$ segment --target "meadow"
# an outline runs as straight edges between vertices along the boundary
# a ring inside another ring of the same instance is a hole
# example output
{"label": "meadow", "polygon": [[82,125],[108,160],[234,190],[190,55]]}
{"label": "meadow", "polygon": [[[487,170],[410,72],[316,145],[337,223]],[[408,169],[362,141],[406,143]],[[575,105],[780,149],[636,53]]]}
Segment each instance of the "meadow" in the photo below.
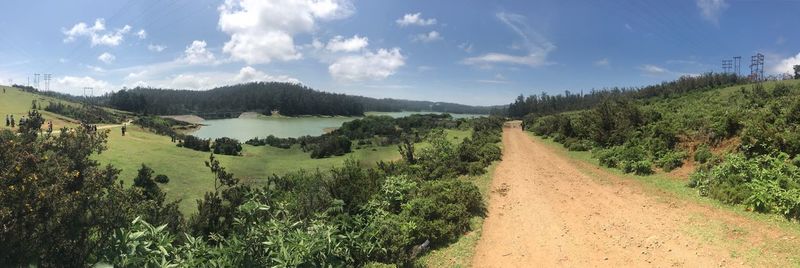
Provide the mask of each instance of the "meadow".
{"label": "meadow", "polygon": [[[119,129],[112,129],[108,141],[108,150],[93,157],[103,164],[111,164],[122,171],[120,177],[129,186],[142,164],[149,166],[158,174],[164,174],[170,178],[170,183],[161,186],[171,200],[181,199],[181,211],[188,215],[196,210],[196,199],[201,198],[205,192],[213,190],[213,175],[205,165],[210,153],[177,147],[168,137],[155,134],[135,126],[130,126],[124,138]],[[242,156],[215,155],[219,162],[244,183],[255,186],[261,185],[273,174],[282,175],[299,170],[325,170],[342,164],[345,160],[352,158],[367,166],[371,166],[380,161],[398,160],[400,156],[396,146],[380,146],[357,149],[347,155],[318,159],[311,159],[308,153],[295,146],[289,149],[282,149],[269,146],[252,146],[243,144]],[[469,130],[446,130],[450,139],[459,140],[470,135]],[[416,147],[424,148],[427,144],[421,143]]]}

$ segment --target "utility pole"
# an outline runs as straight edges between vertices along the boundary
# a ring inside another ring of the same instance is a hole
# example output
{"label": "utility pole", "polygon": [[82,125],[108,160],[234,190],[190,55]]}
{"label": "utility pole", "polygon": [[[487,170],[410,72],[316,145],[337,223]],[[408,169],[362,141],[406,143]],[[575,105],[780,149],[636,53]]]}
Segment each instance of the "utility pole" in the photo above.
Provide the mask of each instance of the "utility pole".
{"label": "utility pole", "polygon": [[50,91],[50,83],[52,74],[43,74],[45,82],[45,91]]}
{"label": "utility pole", "polygon": [[734,62],[734,70],[737,76],[739,76],[741,75],[740,71],[741,63],[741,56],[735,56],[734,58],[733,56]]}
{"label": "utility pole", "polygon": [[40,74],[39,73],[35,73],[34,76],[34,88],[38,90],[39,86],[39,78]]}
{"label": "utility pole", "polygon": [[732,71],[733,65],[733,61],[731,60],[722,60],[722,65],[723,73],[729,73]]}
{"label": "utility pole", "polygon": [[750,78],[760,82],[764,79],[764,55],[760,53],[755,54],[757,55],[751,56],[751,63],[750,67],[751,71]]}

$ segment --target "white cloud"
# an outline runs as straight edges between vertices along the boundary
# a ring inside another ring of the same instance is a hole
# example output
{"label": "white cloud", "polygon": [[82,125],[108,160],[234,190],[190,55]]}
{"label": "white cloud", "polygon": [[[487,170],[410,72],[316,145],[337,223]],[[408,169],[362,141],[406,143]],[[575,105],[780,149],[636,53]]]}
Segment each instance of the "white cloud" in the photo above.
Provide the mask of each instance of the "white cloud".
{"label": "white cloud", "polygon": [[185,49],[184,54],[183,61],[184,61],[190,64],[198,64],[211,63],[215,61],[215,57],[214,54],[206,49],[206,42],[199,40],[194,40],[191,45],[190,45]]}
{"label": "white cloud", "polygon": [[79,77],[75,76],[65,76],[54,79],[53,89],[62,92],[74,95],[83,95],[84,93],[83,87],[89,87],[93,88],[94,94],[96,96],[114,90],[113,86],[107,82],[102,80],[98,80],[88,76]]}
{"label": "white cloud", "polygon": [[275,76],[267,74],[252,67],[247,66],[234,73],[228,72],[209,72],[183,73],[161,79],[146,79],[148,74],[146,71],[135,73],[131,73],[125,78],[126,82],[126,86],[132,87],[139,86],[147,86],[160,88],[179,89],[204,90],[228,85],[252,82],[269,82],[273,81],[278,82],[301,83],[299,79],[284,75]]}
{"label": "white cloud", "polygon": [[525,65],[535,67],[551,64],[545,60],[548,53],[544,52],[542,53],[532,53],[527,55],[521,56],[498,53],[488,53],[480,56],[467,58],[462,61],[463,64],[479,66],[480,67],[490,67],[491,65],[500,63],[504,64]]}
{"label": "white cloud", "polygon": [[601,67],[608,67],[610,64],[610,62],[608,58],[602,58],[604,59],[600,59],[592,63],[596,66]]}
{"label": "white cloud", "polygon": [[663,74],[670,73],[670,71],[662,67],[656,66],[657,65],[645,64],[647,65],[640,66],[638,69],[644,72],[645,74],[654,76]]}
{"label": "white cloud", "polygon": [[482,68],[488,68],[495,64],[505,64],[524,65],[534,67],[553,64],[547,60],[548,55],[557,47],[536,30],[530,27],[526,22],[526,18],[521,15],[510,13],[501,12],[496,14],[497,18],[512,30],[521,40],[520,48],[529,51],[524,55],[513,55],[502,53],[488,53],[480,56],[467,58],[461,61],[464,64],[478,66]]}
{"label": "white cloud", "polygon": [[466,43],[462,43],[457,47],[460,49],[466,52],[467,53],[472,53],[473,49],[473,44],[464,42]]}
{"label": "white cloud", "polygon": [[626,23],[625,22],[624,27],[629,31],[633,31],[633,28],[630,24]]}
{"label": "white cloud", "polygon": [[422,42],[426,43],[441,40],[443,39],[438,31],[432,31],[428,33],[417,34],[419,35],[414,36],[413,41],[418,42]]}
{"label": "white cloud", "polygon": [[62,40],[65,42],[71,42],[75,40],[79,37],[87,37],[90,39],[92,47],[100,45],[111,46],[117,46],[124,41],[124,35],[128,34],[131,31],[132,27],[128,25],[113,31],[106,31],[105,20],[99,17],[90,28],[85,22],[80,22],[76,24],[68,30],[61,30],[66,37]]}
{"label": "white cloud", "polygon": [[728,6],[725,0],[697,0],[696,3],[701,12],[702,17],[715,25],[718,24],[720,15]]}
{"label": "white cloud", "polygon": [[[362,50],[368,46],[368,37],[360,37],[357,35],[355,35],[351,38],[345,39],[341,36],[336,36],[329,41],[326,46],[326,49],[332,52],[356,52]],[[312,46],[321,46],[318,40],[313,40],[317,43],[312,42]]]}
{"label": "white cloud", "polygon": [[796,65],[800,65],[800,53],[798,53],[798,54],[792,57],[787,58],[780,60],[780,62],[776,65],[772,66],[771,71],[778,74],[790,73],[793,74],[794,72],[793,66]]}
{"label": "white cloud", "polygon": [[161,52],[166,49],[166,46],[162,45],[149,44],[148,46],[148,50],[155,52]]}
{"label": "white cloud", "polygon": [[218,24],[221,30],[230,35],[230,40],[225,43],[222,51],[228,54],[234,59],[244,61],[249,64],[269,63],[274,60],[288,61],[303,58],[294,42],[293,34],[314,32],[317,20],[333,20],[350,16],[355,11],[349,0],[272,0],[268,1],[258,0],[226,0],[224,4],[219,6],[220,18]]}
{"label": "white cloud", "polygon": [[147,33],[144,29],[140,29],[136,34],[139,39],[146,39],[147,37]]}
{"label": "white cloud", "polygon": [[437,23],[437,20],[433,18],[427,19],[422,18],[422,14],[420,13],[415,13],[413,14],[406,14],[401,18],[396,20],[396,23],[401,26],[410,26],[408,25],[424,26],[433,25]]}
{"label": "white cloud", "polygon": [[337,59],[334,63],[329,66],[329,72],[334,79],[342,81],[382,80],[394,74],[397,69],[405,65],[405,58],[401,53],[399,48],[394,48],[390,50],[384,49],[380,49],[375,53],[368,51],[360,55],[353,55],[347,56]]}
{"label": "white cloud", "polygon": [[107,52],[105,52],[100,55],[99,55],[97,59],[107,64],[109,64],[113,62],[116,58],[115,56]]}
{"label": "white cloud", "polygon": [[103,73],[107,71],[103,68],[98,66],[89,65],[86,65],[86,67],[90,70],[94,72],[101,73]]}

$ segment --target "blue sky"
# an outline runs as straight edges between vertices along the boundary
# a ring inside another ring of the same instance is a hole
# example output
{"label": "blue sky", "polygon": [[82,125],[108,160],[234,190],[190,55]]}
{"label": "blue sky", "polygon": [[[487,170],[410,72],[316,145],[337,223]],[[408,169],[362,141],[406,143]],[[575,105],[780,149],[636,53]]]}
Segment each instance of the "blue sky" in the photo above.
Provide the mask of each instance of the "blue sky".
{"label": "blue sky", "polygon": [[0,83],[24,83],[35,73],[52,73],[51,90],[83,95],[83,87],[93,87],[96,94],[137,86],[200,89],[251,81],[295,81],[320,90],[368,96],[456,102],[479,105],[506,104],[519,94],[574,92],[614,86],[639,86],[710,71],[720,71],[720,60],[742,55],[742,72],[749,72],[749,57],[759,51],[766,55],[766,73],[787,73],[791,65],[800,64],[799,1],[706,0],[532,1],[433,1],[268,0],[202,0],[54,1],[1,1],[0,6]]}

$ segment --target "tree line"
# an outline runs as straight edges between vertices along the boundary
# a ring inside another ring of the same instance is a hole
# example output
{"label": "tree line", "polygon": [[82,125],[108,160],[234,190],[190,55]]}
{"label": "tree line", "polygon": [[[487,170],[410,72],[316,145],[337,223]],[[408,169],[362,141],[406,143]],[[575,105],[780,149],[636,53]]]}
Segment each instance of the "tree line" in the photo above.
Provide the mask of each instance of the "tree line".
{"label": "tree line", "polygon": [[487,114],[491,107],[476,107],[458,104],[371,98],[318,91],[299,84],[275,82],[255,82],[221,87],[205,91],[179,90],[137,87],[133,89],[125,89],[97,98],[100,102],[117,109],[144,114],[165,115],[188,114],[197,114],[212,118],[238,116],[240,112],[253,111],[269,115],[274,111],[279,111],[283,115],[294,116],[298,115],[353,116],[362,116],[365,111],[436,111],[456,113],[474,113]]}
{"label": "tree line", "polygon": [[663,82],[659,84],[642,87],[623,88],[617,87],[601,90],[592,90],[588,93],[573,93],[567,90],[564,94],[550,95],[544,93],[540,95],[518,96],[514,102],[507,106],[506,115],[513,118],[521,118],[529,114],[538,115],[546,115],[592,108],[606,99],[625,97],[633,99],[643,99],[651,97],[677,95],[693,91],[706,90],[726,86],[748,83],[748,79],[734,74],[724,73],[708,73],[698,76],[683,76],[676,80]]}

